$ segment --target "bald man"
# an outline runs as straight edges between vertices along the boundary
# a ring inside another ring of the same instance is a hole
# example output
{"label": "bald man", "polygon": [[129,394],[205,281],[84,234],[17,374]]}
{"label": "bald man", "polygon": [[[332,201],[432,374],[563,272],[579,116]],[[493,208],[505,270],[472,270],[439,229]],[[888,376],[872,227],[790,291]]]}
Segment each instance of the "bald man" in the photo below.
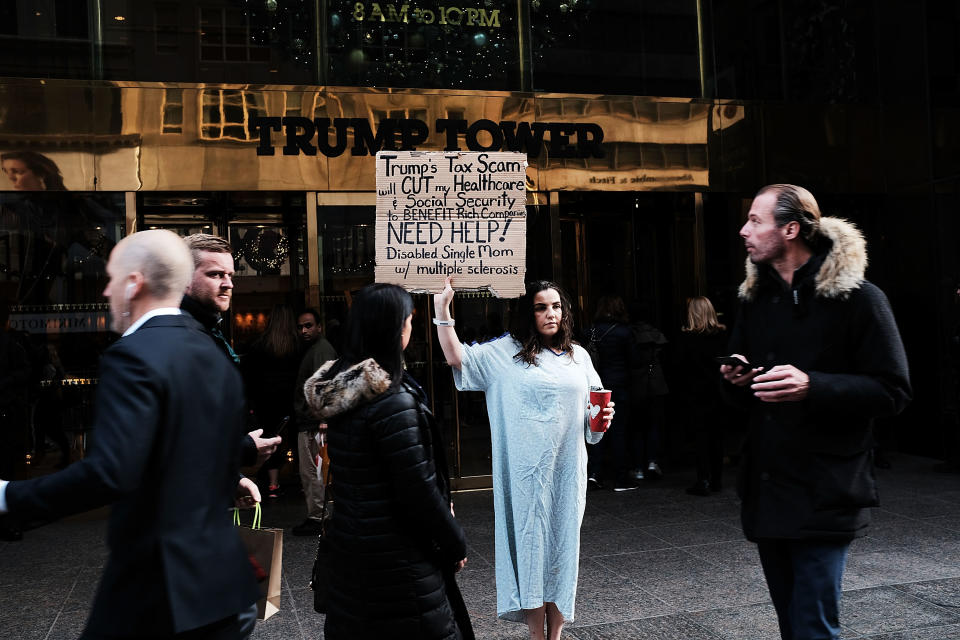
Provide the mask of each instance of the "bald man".
{"label": "bald man", "polygon": [[58,473],[25,481],[0,482],[0,511],[26,516],[55,517],[112,504],[107,541],[110,553],[83,638],[198,638],[222,640],[248,637],[254,624],[258,591],[247,556],[227,510],[235,500],[247,505],[260,498],[252,482],[238,477],[240,440],[244,427],[242,400],[222,390],[241,388],[237,368],[221,355],[197,322],[177,308],[194,269],[190,254],[181,239],[169,231],[153,230],[133,234],[116,245],[106,266],[109,281],[103,294],[109,299],[114,330],[123,336],[102,355],[92,444],[86,457]]}

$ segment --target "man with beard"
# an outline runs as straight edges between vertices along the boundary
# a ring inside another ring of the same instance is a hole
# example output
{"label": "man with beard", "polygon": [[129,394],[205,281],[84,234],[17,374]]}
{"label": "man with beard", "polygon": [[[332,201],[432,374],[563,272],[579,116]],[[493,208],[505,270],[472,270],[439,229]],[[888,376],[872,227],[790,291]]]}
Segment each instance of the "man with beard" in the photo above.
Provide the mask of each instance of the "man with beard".
{"label": "man with beard", "polygon": [[883,292],[864,278],[867,261],[864,237],[853,224],[838,218],[822,217],[816,200],[805,188],[780,183],[759,190],[740,233],[748,254],[746,278],[738,291],[742,304],[728,349],[745,364],[720,367],[730,396],[750,412],[740,480],[741,518],[746,538],[756,543],[784,640],[839,638],[839,608],[842,574],[851,540],[864,534],[870,519],[870,508],[878,505],[873,466],[872,419],[899,413],[912,398],[906,357],[890,306]]}

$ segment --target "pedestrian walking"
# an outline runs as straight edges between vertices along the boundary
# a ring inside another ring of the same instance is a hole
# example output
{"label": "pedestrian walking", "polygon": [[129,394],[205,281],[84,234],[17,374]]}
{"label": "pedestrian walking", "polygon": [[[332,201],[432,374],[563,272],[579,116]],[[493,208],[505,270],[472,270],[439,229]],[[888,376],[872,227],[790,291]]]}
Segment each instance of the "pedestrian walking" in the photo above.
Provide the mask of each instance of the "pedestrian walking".
{"label": "pedestrian walking", "polygon": [[342,358],[325,364],[305,383],[305,395],[317,418],[327,422],[332,473],[337,504],[326,531],[331,564],[328,609],[323,630],[326,640],[399,638],[472,640],[473,634],[467,610],[453,575],[467,563],[464,533],[454,517],[444,443],[421,388],[403,369],[403,354],[412,333],[413,301],[409,294],[395,285],[375,284],[364,289],[352,300]]}
{"label": "pedestrian walking", "polygon": [[738,291],[742,304],[728,347],[744,364],[720,366],[731,397],[750,412],[741,468],[741,518],[746,538],[757,543],[760,559],[778,618],[782,639],[840,638],[839,605],[842,577],[850,541],[865,534],[872,508],[878,505],[872,460],[873,448],[872,419],[900,412],[911,398],[907,361],[892,311],[883,292],[864,278],[867,259],[865,239],[855,226],[840,218],[822,217],[813,194],[799,186],[781,184],[766,186],[757,193],[740,233],[747,250],[746,278]]}
{"label": "pedestrian walking", "polygon": [[107,264],[108,283],[104,295],[109,299],[113,328],[123,336],[102,354],[93,441],[85,457],[56,474],[26,480],[0,483],[0,513],[52,518],[113,504],[108,531],[109,556],[83,637],[87,639],[194,638],[229,640],[248,638],[254,627],[258,592],[252,568],[227,510],[238,494],[245,505],[260,499],[255,485],[238,474],[239,451],[244,428],[243,403],[237,394],[225,392],[242,384],[236,368],[220,354],[198,324],[177,308],[192,272],[191,258],[182,241],[170,231],[152,230],[132,234],[116,245]]}

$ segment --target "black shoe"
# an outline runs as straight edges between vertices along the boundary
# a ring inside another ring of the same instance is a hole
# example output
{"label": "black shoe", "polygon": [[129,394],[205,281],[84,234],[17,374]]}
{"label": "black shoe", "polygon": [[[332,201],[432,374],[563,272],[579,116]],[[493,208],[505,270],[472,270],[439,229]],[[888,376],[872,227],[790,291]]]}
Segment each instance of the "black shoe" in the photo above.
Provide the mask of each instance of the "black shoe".
{"label": "black shoe", "polygon": [[703,496],[711,496],[711,485],[706,481],[702,480],[698,480],[695,484],[685,490],[686,493],[690,495]]}
{"label": "black shoe", "polygon": [[645,473],[645,479],[649,481],[655,481],[661,478],[663,474],[661,469],[655,461],[651,461],[649,464]]}
{"label": "black shoe", "polygon": [[5,527],[0,527],[0,540],[10,542],[21,541],[23,538],[23,534],[20,528],[3,526]]}
{"label": "black shoe", "polygon": [[626,476],[617,479],[613,490],[616,492],[624,492],[638,489],[639,487],[638,483],[634,480]]}
{"label": "black shoe", "polygon": [[603,488],[603,485],[595,474],[591,474],[588,478],[587,486],[589,491],[598,490]]}
{"label": "black shoe", "polygon": [[892,464],[890,460],[882,453],[878,451],[875,451],[874,456],[874,464],[876,468],[886,470],[892,468]]}
{"label": "black shoe", "polygon": [[298,525],[294,526],[291,530],[292,535],[297,536],[303,536],[320,535],[322,532],[322,525],[320,521],[308,517],[305,521]]}

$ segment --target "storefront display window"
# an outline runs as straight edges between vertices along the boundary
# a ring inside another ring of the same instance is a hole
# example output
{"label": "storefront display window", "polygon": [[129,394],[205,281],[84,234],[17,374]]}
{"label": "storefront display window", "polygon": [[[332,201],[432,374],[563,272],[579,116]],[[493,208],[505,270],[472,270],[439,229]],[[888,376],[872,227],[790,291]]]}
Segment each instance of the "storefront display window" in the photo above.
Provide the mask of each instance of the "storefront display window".
{"label": "storefront display window", "polygon": [[96,386],[99,355],[117,337],[109,331],[109,306],[101,294],[108,280],[105,269],[110,252],[125,233],[124,195],[119,193],[76,193],[47,191],[28,193],[0,193],[0,302],[5,316],[9,311],[9,328],[27,351],[31,371],[27,402],[30,409],[20,431],[3,436],[29,453],[27,463],[43,458],[48,445],[59,450],[60,465],[82,454],[84,435],[92,422],[92,399]]}

